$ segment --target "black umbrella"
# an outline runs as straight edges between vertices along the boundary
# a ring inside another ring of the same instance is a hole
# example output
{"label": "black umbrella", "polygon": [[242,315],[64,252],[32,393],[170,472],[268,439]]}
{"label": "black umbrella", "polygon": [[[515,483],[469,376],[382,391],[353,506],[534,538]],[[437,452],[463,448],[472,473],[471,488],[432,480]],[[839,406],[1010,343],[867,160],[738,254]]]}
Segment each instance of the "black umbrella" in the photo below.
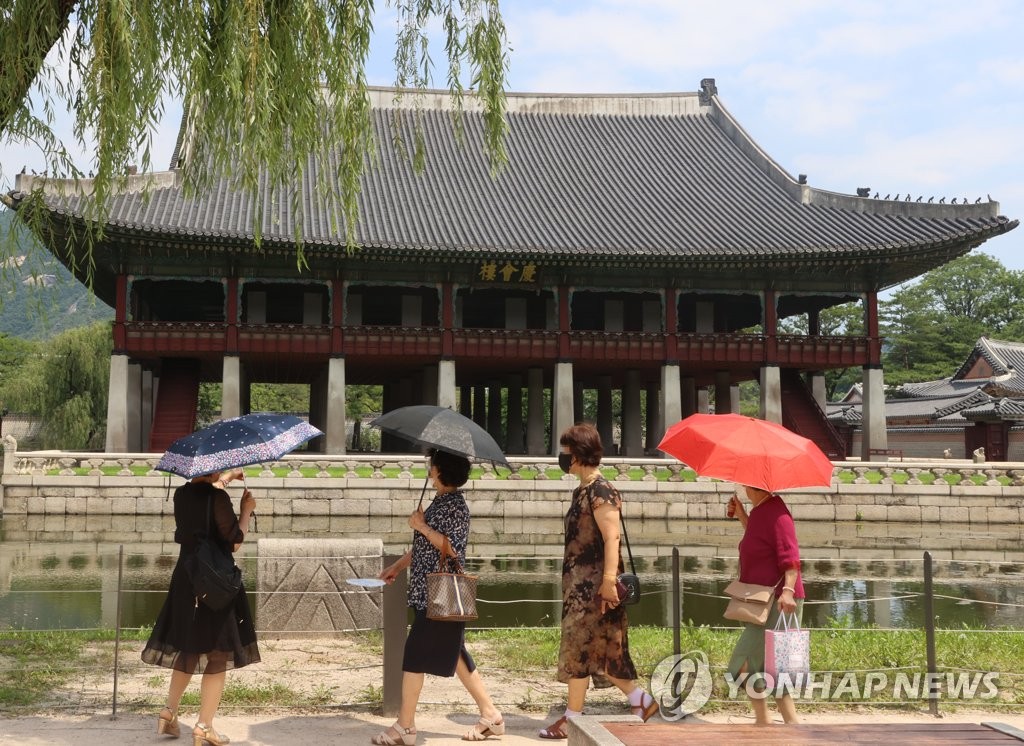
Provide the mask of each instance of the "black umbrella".
{"label": "black umbrella", "polygon": [[[429,405],[416,405],[398,408],[382,415],[369,423],[383,431],[422,446],[433,448],[473,459],[487,460],[510,467],[506,458],[492,436],[470,419],[450,409]],[[421,506],[429,480],[429,474],[421,492],[420,502]]]}
{"label": "black umbrella", "polygon": [[415,405],[403,407],[388,412],[369,423],[383,431],[422,446],[430,447],[472,459],[492,461],[510,468],[508,461],[495,440],[487,431],[465,416],[450,409],[429,405]]}

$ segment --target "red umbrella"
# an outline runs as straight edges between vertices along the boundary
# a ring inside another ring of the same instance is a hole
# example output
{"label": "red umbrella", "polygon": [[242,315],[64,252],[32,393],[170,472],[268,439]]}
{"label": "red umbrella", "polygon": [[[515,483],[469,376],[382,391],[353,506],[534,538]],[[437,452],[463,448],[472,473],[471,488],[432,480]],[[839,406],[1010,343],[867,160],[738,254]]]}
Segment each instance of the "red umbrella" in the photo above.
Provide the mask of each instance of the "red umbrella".
{"label": "red umbrella", "polygon": [[658,448],[682,461],[700,475],[760,488],[773,492],[791,488],[830,485],[834,466],[816,444],[776,423],[736,414],[709,415],[694,414],[671,426],[666,432]]}

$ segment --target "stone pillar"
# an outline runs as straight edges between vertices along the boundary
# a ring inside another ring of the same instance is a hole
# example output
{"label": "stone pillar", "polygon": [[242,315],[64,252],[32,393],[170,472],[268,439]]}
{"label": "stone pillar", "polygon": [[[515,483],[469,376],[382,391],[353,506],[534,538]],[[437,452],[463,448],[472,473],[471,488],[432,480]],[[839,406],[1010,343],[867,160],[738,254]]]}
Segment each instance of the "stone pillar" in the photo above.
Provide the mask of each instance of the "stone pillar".
{"label": "stone pillar", "polygon": [[764,365],[760,371],[760,415],[762,419],[778,423],[782,423],[782,407],[780,370],[777,365]]}
{"label": "stone pillar", "polygon": [[826,412],[827,400],[827,394],[825,376],[821,371],[815,371],[810,374],[811,391],[814,398],[823,412]]}
{"label": "stone pillar", "polygon": [[438,362],[437,371],[437,390],[436,394],[438,406],[452,409],[456,409],[456,369],[454,360],[442,360]]}
{"label": "stone pillar", "polygon": [[141,393],[141,412],[142,434],[141,439],[143,450],[148,452],[152,425],[154,402],[155,402],[154,379],[152,370],[148,369],[142,370]]}
{"label": "stone pillar", "polygon": [[597,378],[597,427],[603,446],[605,454],[614,456],[614,419],[612,389],[612,381],[611,376],[604,375]]}
{"label": "stone pillar", "polygon": [[[861,450],[861,459],[866,462],[871,460],[870,450],[884,450],[888,448],[883,371],[882,366],[863,366],[863,388]],[[886,461],[886,457],[875,457]]]}
{"label": "stone pillar", "polygon": [[507,378],[507,426],[505,444],[505,451],[510,454],[524,454],[524,436],[522,410],[522,377],[518,374],[509,374]]}
{"label": "stone pillar", "polygon": [[694,377],[681,377],[680,386],[681,399],[680,403],[681,409],[681,419],[696,413],[697,413],[697,391]]}
{"label": "stone pillar", "polygon": [[127,378],[127,390],[126,397],[128,405],[127,428],[127,447],[129,452],[139,452],[143,450],[142,435],[142,366],[136,362],[129,362]]}
{"label": "stone pillar", "polygon": [[646,455],[655,453],[665,429],[662,423],[661,414],[661,407],[659,403],[659,385],[655,383],[649,383],[646,389],[645,413],[646,417],[645,428],[645,438],[644,449]]}
{"label": "stone pillar", "polygon": [[241,365],[239,356],[226,355],[223,360],[221,419],[235,418],[241,415]]}
{"label": "stone pillar", "polygon": [[573,381],[573,364],[569,362],[560,362],[555,364],[554,379],[554,385],[552,395],[552,422],[551,455],[557,455],[561,449],[558,443],[561,433],[575,423],[573,409],[574,388]]}
{"label": "stone pillar", "polygon": [[665,431],[674,424],[683,418],[682,410],[680,372],[679,366],[675,364],[664,364],[661,369],[661,437]]}
{"label": "stone pillar", "polygon": [[545,455],[546,451],[545,444],[544,388],[543,381],[543,370],[539,368],[530,368],[527,373],[528,398],[527,403],[527,454],[535,456]]}
{"label": "stone pillar", "polygon": [[116,354],[111,354],[108,388],[108,404],[105,451],[109,453],[123,453],[128,451],[128,412],[129,408],[128,393],[128,374],[129,368],[128,355]]}
{"label": "stone pillar", "polygon": [[624,457],[641,457],[643,453],[641,425],[641,397],[640,374],[638,370],[627,370],[622,395],[622,447],[619,454]]}
{"label": "stone pillar", "polygon": [[734,384],[730,386],[730,391],[731,413],[741,413],[741,394],[739,384]]}
{"label": "stone pillar", "polygon": [[697,412],[703,414],[708,414],[710,411],[710,392],[706,386],[701,386],[696,388],[696,404]]}
{"label": "stone pillar", "polygon": [[473,390],[472,418],[475,423],[486,429],[487,425],[486,394],[486,387],[482,385],[476,385]]}
{"label": "stone pillar", "polygon": [[502,400],[502,388],[499,380],[490,380],[488,387],[488,395],[487,430],[499,445],[503,445]]}
{"label": "stone pillar", "polygon": [[727,371],[717,371],[715,375],[715,414],[727,414],[733,412],[732,405],[730,387],[731,389],[731,374]]}
{"label": "stone pillar", "polygon": [[[322,431],[326,431],[328,395],[328,371],[322,367],[310,383],[309,389],[308,419],[310,424]],[[321,435],[309,442],[309,451],[324,452],[324,439]]]}
{"label": "stone pillar", "polygon": [[345,359],[341,357],[331,357],[328,362],[326,414],[325,433],[325,453],[335,455],[346,454],[347,429]]}

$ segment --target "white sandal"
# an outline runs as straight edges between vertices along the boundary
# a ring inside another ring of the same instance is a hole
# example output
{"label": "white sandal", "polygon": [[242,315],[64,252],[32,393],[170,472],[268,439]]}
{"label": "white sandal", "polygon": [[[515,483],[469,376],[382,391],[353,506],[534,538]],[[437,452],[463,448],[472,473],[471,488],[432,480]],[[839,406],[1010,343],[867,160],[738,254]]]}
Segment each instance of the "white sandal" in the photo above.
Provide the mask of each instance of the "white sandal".
{"label": "white sandal", "polygon": [[483,741],[488,739],[491,735],[501,737],[505,732],[505,724],[500,714],[497,719],[491,720],[481,717],[476,725],[462,736],[462,740],[467,741]]}
{"label": "white sandal", "polygon": [[416,728],[403,728],[397,722],[371,739],[371,743],[381,746],[414,746],[416,742]]}

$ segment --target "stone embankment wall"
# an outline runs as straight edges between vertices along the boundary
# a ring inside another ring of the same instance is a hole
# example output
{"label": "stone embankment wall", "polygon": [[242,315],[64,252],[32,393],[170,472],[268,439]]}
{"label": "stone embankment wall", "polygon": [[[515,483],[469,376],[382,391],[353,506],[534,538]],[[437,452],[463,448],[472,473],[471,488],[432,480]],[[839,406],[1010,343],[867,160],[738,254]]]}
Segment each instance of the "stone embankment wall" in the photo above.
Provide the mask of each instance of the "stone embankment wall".
{"label": "stone embankment wall", "polygon": [[[986,524],[1024,523],[1024,464],[977,464],[965,461],[838,463],[831,487],[788,491],[785,499],[797,521],[839,521]],[[78,454],[58,452],[20,453],[6,447],[1,483],[3,515],[170,515],[174,510],[168,494],[184,480],[154,471],[157,454]],[[422,463],[406,456],[313,456],[287,456],[283,461],[254,468],[246,483],[258,498],[260,516],[406,516],[416,507],[423,484],[422,477],[413,477],[412,469]],[[693,478],[679,462],[653,459],[617,459],[606,462],[607,472],[630,503],[626,514],[645,519],[719,519],[734,488],[732,484]],[[536,518],[559,518],[565,514],[575,480],[560,475],[553,459],[514,459],[511,474],[498,476],[490,465],[466,487],[474,518],[502,518],[507,525]]]}

